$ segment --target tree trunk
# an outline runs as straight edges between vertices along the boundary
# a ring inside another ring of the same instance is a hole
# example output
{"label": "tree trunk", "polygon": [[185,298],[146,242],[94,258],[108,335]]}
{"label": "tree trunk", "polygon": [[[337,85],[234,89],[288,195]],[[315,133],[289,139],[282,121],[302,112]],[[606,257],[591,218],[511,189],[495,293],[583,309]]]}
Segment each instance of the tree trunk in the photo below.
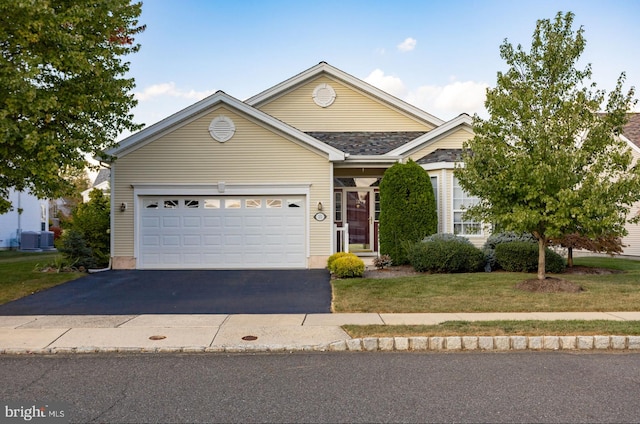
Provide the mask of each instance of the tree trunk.
{"label": "tree trunk", "polygon": [[572,268],[573,266],[573,249],[572,247],[568,247],[568,251],[567,264],[569,268]]}
{"label": "tree trunk", "polygon": [[539,280],[543,281],[546,277],[545,270],[546,266],[545,259],[545,252],[547,244],[547,239],[542,236],[538,238],[539,249],[538,268],[538,272],[537,276]]}

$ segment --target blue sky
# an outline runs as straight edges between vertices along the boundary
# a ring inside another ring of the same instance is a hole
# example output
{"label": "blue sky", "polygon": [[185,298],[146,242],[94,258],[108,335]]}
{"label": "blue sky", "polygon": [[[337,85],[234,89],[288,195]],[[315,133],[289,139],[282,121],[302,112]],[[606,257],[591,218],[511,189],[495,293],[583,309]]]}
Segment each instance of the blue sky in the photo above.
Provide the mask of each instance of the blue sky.
{"label": "blue sky", "polygon": [[506,69],[504,61],[499,57],[499,46],[506,37],[513,45],[521,44],[528,49],[537,19],[553,18],[558,11],[575,13],[575,27],[584,26],[587,45],[581,61],[593,65],[593,81],[608,92],[613,88],[620,72],[627,72],[627,87],[640,85],[640,55],[637,26],[640,16],[640,0],[555,0],[449,0],[395,1],[329,0],[317,1],[261,0],[144,0],[140,22],[147,25],[147,30],[136,39],[143,45],[140,52],[128,57],[139,103],[134,112],[137,121],[149,125],[219,90],[243,100],[323,61],[389,92],[445,120],[452,118],[463,112],[483,114],[484,90],[495,83],[497,71]]}

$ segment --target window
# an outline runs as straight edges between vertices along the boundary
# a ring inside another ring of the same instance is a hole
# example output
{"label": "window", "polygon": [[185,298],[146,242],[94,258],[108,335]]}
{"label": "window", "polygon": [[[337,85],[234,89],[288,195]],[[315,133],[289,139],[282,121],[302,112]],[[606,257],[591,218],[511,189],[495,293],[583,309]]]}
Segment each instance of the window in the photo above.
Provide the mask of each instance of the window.
{"label": "window", "polygon": [[220,207],[220,199],[205,199],[204,202],[204,208],[207,209],[219,209]]}
{"label": "window", "polygon": [[144,208],[153,209],[158,209],[159,203],[158,205],[158,200],[144,200]]}
{"label": "window", "polygon": [[266,203],[266,207],[269,208],[282,208],[282,200],[280,199],[267,199]]}
{"label": "window", "polygon": [[341,222],[342,220],[342,192],[335,192],[334,194],[335,212],[335,216],[334,218],[336,222]]}
{"label": "window", "polygon": [[185,200],[184,202],[184,206],[187,208],[199,208],[199,201],[197,200]]}
{"label": "window", "polygon": [[377,191],[374,194],[374,219],[375,221],[379,221],[380,213],[380,193],[381,192]]}
{"label": "window", "polygon": [[464,212],[470,207],[478,203],[479,199],[473,196],[469,196],[459,185],[457,178],[453,177],[453,233],[459,235],[481,235],[482,232],[481,223],[464,219]]}
{"label": "window", "polygon": [[177,200],[165,200],[164,203],[164,208],[167,209],[175,209],[179,207],[179,201]]}
{"label": "window", "polygon": [[287,199],[287,206],[290,208],[298,208],[302,207],[302,199]]}
{"label": "window", "polygon": [[248,208],[261,208],[262,206],[262,201],[259,199],[246,199],[245,202],[245,207]]}
{"label": "window", "polygon": [[241,207],[241,200],[237,199],[226,199],[225,202],[225,208],[230,209],[242,208]]}

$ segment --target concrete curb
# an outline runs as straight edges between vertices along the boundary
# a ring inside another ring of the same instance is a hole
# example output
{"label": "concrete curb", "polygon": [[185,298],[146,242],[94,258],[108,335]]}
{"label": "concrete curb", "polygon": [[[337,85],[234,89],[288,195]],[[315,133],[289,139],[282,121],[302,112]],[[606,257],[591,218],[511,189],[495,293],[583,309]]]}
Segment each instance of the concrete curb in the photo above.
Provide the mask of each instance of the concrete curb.
{"label": "concrete curb", "polygon": [[360,338],[336,341],[328,344],[308,345],[236,345],[205,347],[199,346],[144,348],[134,347],[85,347],[29,349],[0,349],[0,355],[45,355],[68,354],[117,353],[134,353],[138,354],[161,353],[236,353],[315,352],[422,352],[491,351],[495,352],[532,350],[537,351],[640,351],[640,336],[597,336],[460,336],[438,337],[400,337]]}

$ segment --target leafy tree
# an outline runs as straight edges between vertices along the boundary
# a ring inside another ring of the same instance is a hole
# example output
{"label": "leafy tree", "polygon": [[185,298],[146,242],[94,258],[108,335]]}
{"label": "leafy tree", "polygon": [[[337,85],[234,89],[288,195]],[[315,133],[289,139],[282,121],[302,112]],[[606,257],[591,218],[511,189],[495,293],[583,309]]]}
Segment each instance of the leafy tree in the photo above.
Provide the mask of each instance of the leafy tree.
{"label": "leafy tree", "polygon": [[606,98],[606,92],[597,89],[595,84],[585,85],[592,75],[590,64],[578,70],[576,64],[585,47],[583,29],[572,30],[573,14],[559,12],[554,20],[539,20],[533,35],[531,48],[528,53],[519,45],[515,48],[505,40],[500,49],[501,56],[510,66],[505,73],[497,72],[497,87],[487,90],[486,108],[491,116],[486,120],[474,117],[474,138],[465,144],[464,167],[456,169],[456,175],[465,191],[483,199],[467,213],[473,218],[497,224],[506,231],[533,233],[539,243],[538,279],[545,280],[545,249],[551,240],[580,229],[583,236],[594,238],[606,234],[618,236],[626,234],[625,222],[632,204],[640,199],[640,169],[634,166],[628,145],[616,137],[627,120],[626,113],[635,102],[633,89],[623,94],[624,72],[619,78],[615,89],[610,93],[606,102],[606,113],[597,113]]}
{"label": "leafy tree", "polygon": [[68,193],[70,186],[59,170],[85,169],[87,155],[96,155],[114,144],[116,136],[124,130],[135,130],[141,127],[133,123],[133,115],[129,112],[136,103],[131,92],[135,80],[125,77],[130,63],[122,61],[125,55],[138,51],[140,46],[134,43],[133,37],[144,30],[144,26],[139,26],[137,19],[141,12],[141,3],[130,4],[130,0],[33,0],[29,1],[7,0],[0,2],[0,143],[0,214],[9,210],[8,191],[11,187],[21,190],[28,189],[40,197],[60,197]]}
{"label": "leafy tree", "polygon": [[437,231],[437,214],[434,194],[428,174],[414,161],[410,160],[406,164],[396,163],[384,173],[380,186],[380,221],[379,228],[380,250],[381,254],[388,254],[396,265],[406,264],[408,260],[406,247]]}

